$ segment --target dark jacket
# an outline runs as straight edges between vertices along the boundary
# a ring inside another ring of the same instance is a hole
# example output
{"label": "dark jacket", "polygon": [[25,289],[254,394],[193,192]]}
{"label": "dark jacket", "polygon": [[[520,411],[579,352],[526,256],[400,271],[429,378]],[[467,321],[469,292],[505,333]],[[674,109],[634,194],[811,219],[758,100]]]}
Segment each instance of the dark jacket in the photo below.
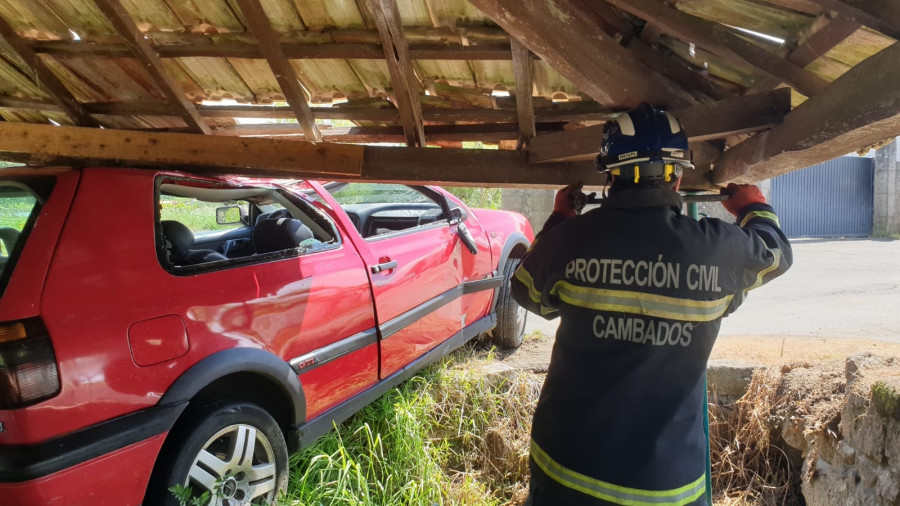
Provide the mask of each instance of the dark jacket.
{"label": "dark jacket", "polygon": [[534,417],[531,454],[535,504],[657,504],[678,505],[704,502],[706,440],[703,430],[704,377],[707,360],[723,319],[740,305],[748,291],[785,272],[792,262],[791,248],[770,205],[754,204],[743,210],[735,226],[714,218],[696,221],[680,214],[681,197],[668,189],[630,189],[611,195],[600,208],[569,219],[552,216],[515,274],[511,292],[520,305],[548,319],[561,317],[547,376]]}

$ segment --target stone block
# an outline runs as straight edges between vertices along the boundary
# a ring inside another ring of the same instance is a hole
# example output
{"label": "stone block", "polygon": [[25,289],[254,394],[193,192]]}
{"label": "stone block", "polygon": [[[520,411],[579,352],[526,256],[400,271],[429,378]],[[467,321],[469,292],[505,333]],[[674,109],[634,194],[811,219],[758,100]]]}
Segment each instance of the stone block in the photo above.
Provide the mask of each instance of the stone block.
{"label": "stone block", "polygon": [[755,362],[717,359],[718,360],[709,360],[707,368],[707,382],[710,388],[714,387],[718,395],[727,398],[734,399],[741,398],[746,392],[754,371],[764,369],[763,365]]}

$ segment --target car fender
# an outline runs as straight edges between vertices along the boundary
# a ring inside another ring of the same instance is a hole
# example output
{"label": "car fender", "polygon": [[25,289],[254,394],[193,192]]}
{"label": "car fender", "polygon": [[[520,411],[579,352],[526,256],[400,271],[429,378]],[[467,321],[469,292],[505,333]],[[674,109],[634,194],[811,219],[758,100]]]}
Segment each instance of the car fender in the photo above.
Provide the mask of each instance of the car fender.
{"label": "car fender", "polygon": [[[530,244],[528,237],[523,232],[513,232],[508,235],[499,255],[496,268],[499,275],[502,275],[504,266],[517,248],[527,250]],[[498,299],[500,287],[494,289],[494,294],[491,309],[492,313],[496,311],[496,306]],[[516,257],[522,257],[517,254]]]}
{"label": "car fender", "polygon": [[198,393],[218,379],[237,373],[245,373],[256,374],[278,385],[284,397],[291,402],[292,425],[296,427],[306,421],[306,402],[302,386],[298,377],[289,364],[272,353],[256,348],[232,348],[217,352],[203,359],[183,373],[162,396],[159,402],[160,406],[189,401]]}

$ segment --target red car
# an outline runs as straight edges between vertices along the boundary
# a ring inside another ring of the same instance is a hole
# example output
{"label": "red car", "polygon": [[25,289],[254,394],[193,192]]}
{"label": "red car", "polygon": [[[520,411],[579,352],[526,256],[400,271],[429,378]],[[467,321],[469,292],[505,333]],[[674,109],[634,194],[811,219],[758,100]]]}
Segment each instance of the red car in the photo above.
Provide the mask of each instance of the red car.
{"label": "red car", "polygon": [[273,500],[286,481],[288,453],[302,448],[392,387],[475,336],[490,332],[502,346],[517,346],[524,330],[524,312],[508,297],[508,279],[534,236],[524,216],[508,212],[469,208],[442,188],[396,184],[292,182],[207,177],[175,172],[105,168],[0,169],[0,502],[17,505],[175,504],[170,486],[189,486],[195,495],[210,490],[215,504],[260,503]]}

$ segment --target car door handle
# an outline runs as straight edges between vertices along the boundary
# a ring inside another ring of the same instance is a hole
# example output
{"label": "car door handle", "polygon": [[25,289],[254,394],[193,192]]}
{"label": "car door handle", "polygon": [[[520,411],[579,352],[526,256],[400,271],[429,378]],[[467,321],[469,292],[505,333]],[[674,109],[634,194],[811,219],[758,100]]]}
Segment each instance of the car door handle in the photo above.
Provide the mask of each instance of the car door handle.
{"label": "car door handle", "polygon": [[383,271],[392,270],[398,266],[398,263],[395,259],[394,261],[390,261],[371,266],[371,271],[373,274],[377,274]]}

